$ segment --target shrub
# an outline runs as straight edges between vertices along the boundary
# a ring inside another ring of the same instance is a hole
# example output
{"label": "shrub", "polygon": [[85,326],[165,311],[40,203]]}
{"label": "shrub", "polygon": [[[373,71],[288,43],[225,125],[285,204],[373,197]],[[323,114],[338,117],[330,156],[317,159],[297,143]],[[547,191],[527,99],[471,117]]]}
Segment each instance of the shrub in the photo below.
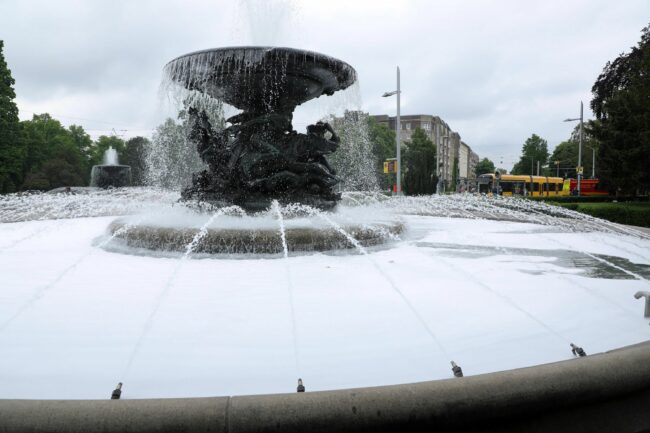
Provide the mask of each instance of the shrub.
{"label": "shrub", "polygon": [[560,206],[587,214],[595,217],[600,218],[617,223],[645,227],[650,227],[650,203],[636,202],[630,203],[560,203]]}

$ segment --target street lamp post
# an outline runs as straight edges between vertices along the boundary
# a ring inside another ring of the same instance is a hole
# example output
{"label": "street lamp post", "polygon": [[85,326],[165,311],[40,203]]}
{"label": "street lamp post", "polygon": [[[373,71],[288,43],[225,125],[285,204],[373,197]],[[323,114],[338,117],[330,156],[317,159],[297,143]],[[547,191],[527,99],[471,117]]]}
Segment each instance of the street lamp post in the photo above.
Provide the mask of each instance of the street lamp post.
{"label": "street lamp post", "polygon": [[400,107],[400,97],[401,93],[400,86],[400,70],[398,65],[396,70],[397,86],[397,90],[390,92],[386,92],[381,96],[386,97],[396,95],[397,104],[396,115],[396,124],[395,128],[396,132],[396,150],[397,168],[396,195],[401,195],[401,130]]}
{"label": "street lamp post", "polygon": [[[581,100],[580,107],[580,118],[568,118],[564,120],[565,122],[574,121],[580,121],[579,136],[579,153],[578,157],[577,180],[577,188],[578,196],[582,195],[581,194],[581,184],[582,172],[581,174],[582,169],[581,162],[582,153],[583,131],[583,103]],[[592,173],[593,175],[593,168]]]}

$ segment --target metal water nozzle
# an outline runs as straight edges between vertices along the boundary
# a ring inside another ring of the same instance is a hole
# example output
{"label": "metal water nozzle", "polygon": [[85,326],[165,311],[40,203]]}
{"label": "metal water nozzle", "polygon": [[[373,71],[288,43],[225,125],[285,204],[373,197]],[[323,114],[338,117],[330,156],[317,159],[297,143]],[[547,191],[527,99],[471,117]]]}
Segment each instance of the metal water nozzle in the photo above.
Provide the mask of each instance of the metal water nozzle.
{"label": "metal water nozzle", "polygon": [[304,386],[301,378],[299,378],[298,381],[297,392],[305,392],[305,388]]}
{"label": "metal water nozzle", "polygon": [[645,304],[644,317],[646,318],[650,318],[650,292],[646,291],[640,291],[636,293],[635,292],[634,296],[637,300],[643,297],[645,298]]}
{"label": "metal water nozzle", "polygon": [[451,361],[452,371],[455,377],[459,377],[457,378],[463,377],[463,375],[462,368],[455,363],[454,361]]}
{"label": "metal water nozzle", "polygon": [[114,389],[111,395],[111,399],[120,399],[121,395],[122,382],[118,382],[117,386],[115,390]]}
{"label": "metal water nozzle", "polygon": [[574,356],[583,357],[587,356],[586,352],[582,348],[578,346],[573,343],[570,343],[572,350],[571,350]]}

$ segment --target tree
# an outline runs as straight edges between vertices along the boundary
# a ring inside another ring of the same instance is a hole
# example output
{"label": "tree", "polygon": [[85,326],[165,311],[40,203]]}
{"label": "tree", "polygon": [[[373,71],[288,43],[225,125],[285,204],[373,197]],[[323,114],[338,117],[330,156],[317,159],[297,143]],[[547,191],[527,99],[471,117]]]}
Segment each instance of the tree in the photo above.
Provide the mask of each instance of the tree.
{"label": "tree", "polygon": [[[368,123],[370,140],[372,144],[376,165],[376,169],[378,173],[383,173],[383,164],[387,159],[394,158],[396,154],[396,135],[394,130],[384,123],[379,123],[373,117],[368,117]],[[379,177],[380,188],[385,190],[391,188],[395,181],[395,174],[384,174]]]}
{"label": "tree", "polygon": [[[559,176],[577,178],[577,173],[576,168],[578,164],[579,142],[579,125],[576,126],[569,139],[558,144],[549,159],[549,170],[551,175],[556,176],[559,170]],[[593,165],[591,151],[595,148],[597,154],[599,146],[597,140],[592,136],[590,124],[585,124],[583,132],[582,164],[584,171],[583,173],[585,177],[591,176]]]}
{"label": "tree", "polygon": [[[21,122],[25,146],[25,152],[23,160],[23,172],[25,184],[21,185],[21,189],[46,189],[64,186],[74,186],[85,185],[88,177],[88,160],[82,152],[83,143],[88,141],[83,137],[85,133],[81,127],[74,127],[74,133],[62,126],[60,122],[52,118],[48,113],[43,114],[35,114],[31,120]],[[56,169],[66,172],[58,175]]]}
{"label": "tree", "polygon": [[536,174],[536,168],[539,161],[540,167],[546,165],[549,157],[547,141],[535,134],[534,134],[529,138],[527,139],[522,148],[522,155],[519,160],[514,166],[511,173],[517,175],[527,175]]}
{"label": "tree", "polygon": [[23,189],[28,190],[45,190],[67,186],[78,186],[86,184],[78,171],[76,166],[63,158],[57,158],[46,161],[40,169],[28,172],[23,185]]}
{"label": "tree", "polygon": [[132,138],[127,141],[120,162],[131,167],[132,185],[137,186],[145,185],[146,163],[147,150],[151,143],[147,138],[137,136]]}
{"label": "tree", "polygon": [[17,107],[14,101],[16,96],[13,86],[15,83],[4,57],[3,50],[4,42],[0,39],[0,193],[12,192],[18,189],[19,185],[22,183],[23,173],[22,161],[24,156],[24,145],[21,134],[21,126],[19,120]]}
{"label": "tree", "polygon": [[614,187],[627,194],[631,194],[650,190],[650,26],[643,29],[640,42],[628,54],[623,53],[612,62],[608,62],[592,88],[593,98],[590,105],[598,120],[593,125],[593,134],[601,145],[598,152],[597,167],[602,177],[610,181]]}
{"label": "tree", "polygon": [[495,173],[495,166],[493,162],[489,159],[486,157],[481,160],[478,163],[475,168],[476,177],[482,174],[490,173],[491,174]]}
{"label": "tree", "polygon": [[407,142],[403,153],[403,161],[404,191],[407,195],[424,194],[435,194],[437,181],[436,170],[436,146],[428,137],[425,131],[420,128],[416,128],[413,133],[409,142]]}

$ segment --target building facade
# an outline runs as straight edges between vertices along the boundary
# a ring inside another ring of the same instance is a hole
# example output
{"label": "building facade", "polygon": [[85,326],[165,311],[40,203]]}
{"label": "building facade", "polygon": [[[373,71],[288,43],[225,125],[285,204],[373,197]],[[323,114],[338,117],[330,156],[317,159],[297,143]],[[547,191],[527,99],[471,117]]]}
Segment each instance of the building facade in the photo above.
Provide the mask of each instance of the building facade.
{"label": "building facade", "polygon": [[[442,186],[447,190],[459,190],[462,184],[466,185],[475,183],[476,179],[474,168],[478,162],[478,156],[467,144],[462,141],[459,133],[452,131],[448,124],[438,116],[420,114],[416,115],[400,115],[400,139],[403,144],[410,140],[415,129],[420,128],[425,131],[431,141],[435,144],[437,149],[438,175],[442,182]],[[373,115],[372,117],[379,123],[385,123],[390,129],[395,130],[396,117],[385,115]],[[457,171],[455,177],[453,171],[455,166]]]}

